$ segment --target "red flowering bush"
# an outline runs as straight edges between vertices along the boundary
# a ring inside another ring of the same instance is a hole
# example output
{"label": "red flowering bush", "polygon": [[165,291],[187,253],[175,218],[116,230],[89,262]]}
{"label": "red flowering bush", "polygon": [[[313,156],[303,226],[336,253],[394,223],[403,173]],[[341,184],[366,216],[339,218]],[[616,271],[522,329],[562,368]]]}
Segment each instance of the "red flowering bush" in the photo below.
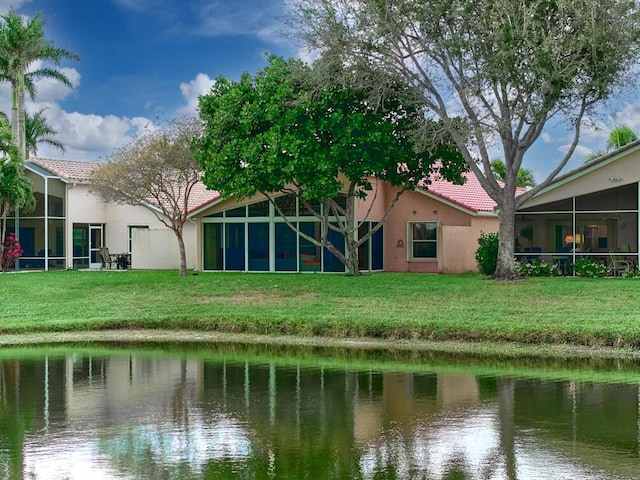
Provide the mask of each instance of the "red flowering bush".
{"label": "red flowering bush", "polygon": [[23,249],[19,243],[16,239],[14,233],[9,233],[5,239],[2,245],[2,255],[0,260],[0,264],[3,271],[8,271],[15,263],[16,259],[20,257],[23,253]]}

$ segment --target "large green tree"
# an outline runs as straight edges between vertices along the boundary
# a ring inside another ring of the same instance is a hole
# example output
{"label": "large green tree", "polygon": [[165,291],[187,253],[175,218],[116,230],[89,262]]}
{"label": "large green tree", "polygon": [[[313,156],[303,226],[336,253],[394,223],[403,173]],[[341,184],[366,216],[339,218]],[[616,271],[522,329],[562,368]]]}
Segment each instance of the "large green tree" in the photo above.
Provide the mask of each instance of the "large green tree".
{"label": "large green tree", "polygon": [[[444,125],[482,186],[497,204],[500,224],[498,264],[495,277],[504,279],[515,278],[514,237],[515,211],[525,201],[551,183],[571,158],[577,145],[585,115],[627,79],[638,58],[640,33],[639,6],[635,0],[293,0],[291,23],[311,51],[329,54],[339,62],[361,72],[361,87],[371,92],[372,99],[382,97],[388,77],[401,82],[415,101]],[[552,119],[565,119],[572,132],[571,144],[546,178],[522,195],[516,197],[517,175],[525,155]],[[497,153],[504,158],[506,169],[504,183],[498,182],[492,172],[490,161]],[[455,117],[463,117],[463,129]],[[330,81],[327,76],[320,76],[321,81]]]}
{"label": "large green tree", "polygon": [[[67,76],[61,70],[47,65],[59,66],[64,59],[77,60],[78,56],[66,49],[57,47],[45,38],[44,31],[45,21],[41,19],[39,14],[31,19],[25,20],[12,10],[0,18],[0,80],[11,82],[12,94],[12,104],[11,123],[14,140],[19,150],[21,160],[25,161],[26,155],[25,124],[25,91],[34,99],[36,92],[34,81],[40,78],[47,78],[56,80],[69,87],[73,86]],[[38,61],[42,61],[45,66],[41,68],[33,69],[33,64]]]}
{"label": "large green tree", "polygon": [[191,147],[192,140],[200,135],[202,122],[196,117],[183,117],[172,120],[163,128],[146,131],[110,156],[107,163],[93,170],[91,177],[91,191],[105,202],[141,206],[150,210],[160,222],[173,231],[178,243],[180,261],[179,270],[181,276],[187,275],[186,254],[183,236],[183,231],[189,211],[189,201],[200,178],[200,166],[194,159]]}
{"label": "large green tree", "polygon": [[[446,178],[459,180],[464,163],[454,146],[443,142],[421,149],[409,134],[423,119],[421,112],[403,106],[391,92],[383,103],[374,105],[366,101],[366,96],[346,85],[336,83],[317,89],[307,83],[311,70],[301,62],[272,57],[268,66],[254,76],[245,73],[238,82],[219,77],[210,93],[200,98],[200,113],[206,124],[205,134],[199,142],[196,157],[203,166],[205,184],[227,197],[250,198],[259,193],[267,197],[281,216],[286,219],[274,197],[283,194],[294,196],[321,221],[321,239],[307,235],[291,222],[287,224],[310,243],[326,248],[342,262],[351,276],[359,274],[357,250],[381,226],[402,193],[413,189],[432,172],[434,161],[440,161],[439,172]],[[355,200],[368,195],[376,198],[379,179],[398,187],[378,225],[361,238],[357,235],[359,224],[355,218]],[[329,229],[338,232],[345,245],[344,250],[330,240]],[[346,194],[346,202],[339,202],[339,194]]]}

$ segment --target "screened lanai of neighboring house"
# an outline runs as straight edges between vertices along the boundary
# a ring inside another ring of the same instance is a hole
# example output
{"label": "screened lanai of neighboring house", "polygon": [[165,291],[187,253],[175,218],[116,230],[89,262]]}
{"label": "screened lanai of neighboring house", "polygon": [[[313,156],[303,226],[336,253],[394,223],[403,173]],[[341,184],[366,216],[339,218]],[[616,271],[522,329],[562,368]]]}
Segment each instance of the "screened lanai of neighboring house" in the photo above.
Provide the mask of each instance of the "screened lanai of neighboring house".
{"label": "screened lanai of neighboring house", "polygon": [[66,202],[65,183],[57,176],[33,163],[27,163],[27,176],[31,182],[33,191],[36,201],[36,209],[30,212],[13,211],[7,219],[7,232],[15,232],[24,251],[23,255],[16,261],[15,269],[62,269],[66,268],[65,245],[66,213]]}
{"label": "screened lanai of neighboring house", "polygon": [[557,263],[563,261],[575,262],[578,258],[585,257],[601,260],[608,265],[614,259],[627,259],[637,267],[640,263],[638,240],[640,236],[639,210],[640,186],[640,142],[635,142],[562,176],[525,203],[516,214],[515,230],[516,246],[516,258],[523,260],[538,259]]}

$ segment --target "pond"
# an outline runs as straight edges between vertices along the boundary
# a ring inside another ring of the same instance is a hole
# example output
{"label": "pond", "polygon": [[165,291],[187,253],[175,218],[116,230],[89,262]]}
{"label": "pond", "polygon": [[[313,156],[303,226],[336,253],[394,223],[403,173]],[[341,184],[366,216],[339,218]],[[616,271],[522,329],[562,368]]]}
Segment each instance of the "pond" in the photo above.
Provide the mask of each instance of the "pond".
{"label": "pond", "polygon": [[510,359],[453,356],[440,353],[219,344],[184,344],[100,345],[85,344],[0,349],[0,478],[7,479],[346,479],[640,479],[640,364],[635,361],[610,360]]}

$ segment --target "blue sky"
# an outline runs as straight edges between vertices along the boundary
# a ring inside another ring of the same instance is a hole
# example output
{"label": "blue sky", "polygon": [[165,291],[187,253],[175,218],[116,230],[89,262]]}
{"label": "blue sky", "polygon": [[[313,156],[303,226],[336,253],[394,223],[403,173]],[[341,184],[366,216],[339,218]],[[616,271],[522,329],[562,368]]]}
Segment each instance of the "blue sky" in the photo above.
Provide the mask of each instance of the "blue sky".
{"label": "blue sky", "polygon": [[[198,96],[207,92],[218,75],[238,78],[243,71],[255,72],[265,66],[268,53],[297,58],[299,46],[285,39],[282,18],[286,11],[281,0],[0,0],[0,14],[5,14],[11,6],[21,15],[31,17],[39,12],[47,21],[45,28],[47,38],[79,55],[81,61],[64,63],[63,68],[73,84],[72,89],[50,82],[39,82],[37,100],[26,107],[32,112],[45,107],[49,122],[59,131],[58,138],[67,148],[66,155],[41,145],[38,156],[83,160],[104,160],[142,127],[186,113],[195,112]],[[640,133],[640,101],[636,90],[628,91],[601,109],[601,115],[591,119],[593,126],[585,129],[579,149],[566,169],[581,165],[583,157],[592,150],[604,148],[608,132],[616,126],[625,124]],[[525,167],[532,170],[539,181],[559,162],[569,141],[570,128],[561,121],[552,121],[541,138],[525,159]],[[10,113],[9,86],[0,84],[0,110]]]}
{"label": "blue sky", "polygon": [[[295,47],[285,40],[282,34],[283,4],[281,0],[180,0],[22,0],[12,1],[0,0],[0,14],[5,14],[11,6],[21,15],[32,17],[38,12],[46,20],[45,35],[58,46],[67,48],[80,56],[80,62],[66,62],[61,66],[74,85],[72,89],[50,82],[40,82],[36,102],[26,106],[30,112],[45,108],[49,121],[59,132],[58,138],[67,148],[67,154],[41,146],[38,151],[38,156],[84,160],[97,160],[105,158],[141,128],[178,115],[195,111],[198,95],[208,92],[214,79],[220,75],[236,78],[244,71],[254,72],[266,65],[266,56],[271,53],[287,56],[297,56]],[[0,110],[10,112],[8,85],[0,85]]]}

